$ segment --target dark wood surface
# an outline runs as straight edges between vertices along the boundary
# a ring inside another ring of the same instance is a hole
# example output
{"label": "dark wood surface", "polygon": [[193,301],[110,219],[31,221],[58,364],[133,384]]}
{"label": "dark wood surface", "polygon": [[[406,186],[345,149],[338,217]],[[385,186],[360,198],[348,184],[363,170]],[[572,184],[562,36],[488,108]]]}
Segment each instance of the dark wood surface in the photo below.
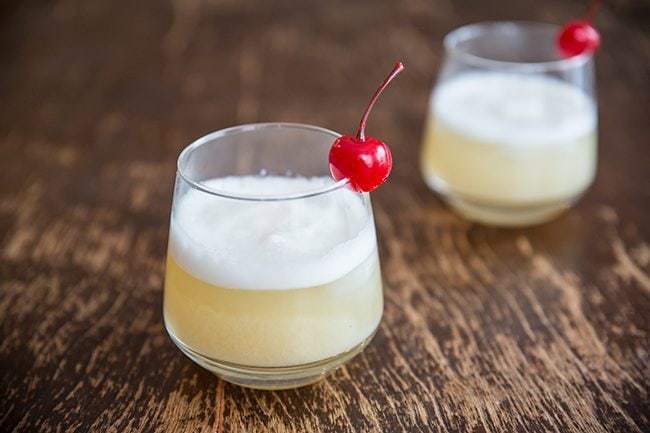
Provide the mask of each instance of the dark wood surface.
{"label": "dark wood surface", "polygon": [[[343,432],[360,431],[541,432],[650,432],[650,293],[649,198],[650,15],[647,1],[608,2],[597,19],[605,41],[597,60],[600,113],[600,161],[597,182],[576,208],[552,223],[524,230],[499,230],[470,224],[453,215],[423,184],[416,167],[428,93],[441,60],[441,36],[458,25],[476,20],[521,19],[561,22],[580,14],[586,4],[569,1],[337,1],[333,2],[145,1],[7,1],[0,8],[0,431],[33,432]],[[369,129],[392,144],[396,163],[391,180],[373,195],[385,282],[385,314],[377,336],[365,352],[317,386],[283,392],[259,392],[228,385],[192,363],[177,350],[166,335],[161,321],[162,277],[175,158],[184,145],[208,131],[251,121],[295,121],[351,132],[374,84],[398,57],[409,67],[376,107]]]}

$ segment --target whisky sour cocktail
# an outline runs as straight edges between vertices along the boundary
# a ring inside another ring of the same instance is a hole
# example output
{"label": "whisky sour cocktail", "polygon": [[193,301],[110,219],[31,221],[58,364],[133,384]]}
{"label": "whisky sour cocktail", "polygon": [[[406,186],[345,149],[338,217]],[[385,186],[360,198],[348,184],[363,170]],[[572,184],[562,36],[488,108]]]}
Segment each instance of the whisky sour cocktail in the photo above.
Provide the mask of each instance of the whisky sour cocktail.
{"label": "whisky sour cocktail", "polygon": [[[348,356],[362,347],[374,333],[382,314],[382,288],[372,214],[367,197],[344,188],[303,199],[269,201],[244,201],[220,197],[206,197],[204,192],[191,190],[178,200],[172,213],[164,303],[164,315],[169,332],[189,351],[210,367],[210,363],[266,368],[290,367],[322,362]],[[332,183],[332,179],[319,177],[235,176],[203,181],[206,187],[238,194],[287,194],[321,190]]]}
{"label": "whisky sour cocktail", "polygon": [[172,207],[164,293],[164,321],[170,337],[185,354],[200,365],[232,383],[263,389],[283,389],[313,383],[361,351],[372,338],[380,322],[383,309],[383,293],[374,222],[369,193],[387,180],[392,166],[392,155],[386,143],[364,134],[368,115],[380,94],[404,66],[398,62],[371,99],[363,116],[356,136],[341,135],[322,128],[292,123],[263,123],[238,126],[209,134],[190,145],[180,154]]}
{"label": "whisky sour cocktail", "polygon": [[554,44],[555,26],[530,23],[487,23],[462,27],[446,37],[447,59],[438,84],[433,91],[423,139],[421,162],[423,177],[430,187],[441,194],[454,209],[469,219],[490,224],[509,226],[525,225],[548,220],[570,206],[592,183],[595,175],[597,156],[597,109],[592,93],[591,57],[587,54],[568,59],[558,59]]}
{"label": "whisky sour cocktail", "polygon": [[[551,78],[502,73],[479,72],[461,75],[440,85],[434,94],[431,113],[425,134],[422,162],[422,170],[426,180],[434,188],[445,190],[459,199],[450,201],[462,212],[480,218],[489,218],[490,208],[522,210],[543,208],[550,214],[563,209],[584,192],[593,181],[596,167],[596,110],[592,99],[580,89],[560,80]],[[512,223],[527,222],[527,213],[513,216]],[[484,205],[483,215],[475,205]]]}

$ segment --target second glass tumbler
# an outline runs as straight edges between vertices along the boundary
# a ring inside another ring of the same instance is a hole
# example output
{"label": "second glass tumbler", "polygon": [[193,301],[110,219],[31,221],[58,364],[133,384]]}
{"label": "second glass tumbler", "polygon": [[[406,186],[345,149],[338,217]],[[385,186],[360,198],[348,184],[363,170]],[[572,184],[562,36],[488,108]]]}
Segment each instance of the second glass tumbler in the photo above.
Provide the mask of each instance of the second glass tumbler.
{"label": "second glass tumbler", "polygon": [[519,22],[495,22],[464,26],[448,34],[444,41],[446,57],[433,93],[423,147],[421,165],[424,178],[431,188],[441,194],[452,207],[470,220],[501,226],[521,226],[547,221],[574,203],[593,181],[596,167],[597,110],[593,92],[594,82],[592,54],[587,53],[565,59],[559,56],[554,40],[560,27],[548,24]]}

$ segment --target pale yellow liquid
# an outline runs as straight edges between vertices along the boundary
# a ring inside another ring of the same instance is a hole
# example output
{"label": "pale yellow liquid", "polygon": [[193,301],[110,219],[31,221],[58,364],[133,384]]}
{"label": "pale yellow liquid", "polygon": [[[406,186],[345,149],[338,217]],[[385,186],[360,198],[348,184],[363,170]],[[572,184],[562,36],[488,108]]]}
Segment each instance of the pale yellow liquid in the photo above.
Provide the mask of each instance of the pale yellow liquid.
{"label": "pale yellow liquid", "polygon": [[[547,205],[551,211],[563,209],[585,190],[593,181],[596,165],[596,136],[594,130],[564,142],[538,143],[534,145],[493,142],[477,139],[454,129],[432,115],[428,121],[424,139],[421,166],[425,179],[430,186],[448,196],[452,205],[471,219],[499,223],[499,217],[482,214],[474,208],[469,209],[458,203],[457,199],[477,205],[508,208],[535,208]],[[508,224],[527,223],[527,218],[524,214],[520,220],[503,221]]]}
{"label": "pale yellow liquid", "polygon": [[164,312],[166,325],[171,333],[184,344],[205,357],[246,366],[263,367],[285,367],[319,361],[341,354],[357,346],[373,334],[381,318],[383,307],[382,287],[378,257],[375,251],[355,269],[337,280],[321,286],[284,290],[255,290],[219,287],[196,278],[181,267],[172,255],[168,254],[164,299]]}

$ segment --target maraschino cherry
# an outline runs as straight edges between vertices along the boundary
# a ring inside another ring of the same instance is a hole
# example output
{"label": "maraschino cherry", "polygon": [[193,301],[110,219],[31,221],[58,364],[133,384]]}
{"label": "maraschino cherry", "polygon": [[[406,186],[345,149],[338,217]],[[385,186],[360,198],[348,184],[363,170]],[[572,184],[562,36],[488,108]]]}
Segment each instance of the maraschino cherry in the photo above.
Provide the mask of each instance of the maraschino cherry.
{"label": "maraschino cherry", "polygon": [[389,84],[404,68],[402,63],[398,61],[390,73],[379,87],[371,99],[361,119],[356,137],[347,135],[337,138],[332,147],[329,154],[329,162],[331,174],[337,181],[347,178],[351,189],[360,192],[369,192],[375,189],[387,179],[392,167],[392,155],[387,144],[373,137],[364,135],[368,116],[379,96]]}
{"label": "maraschino cherry", "polygon": [[557,41],[557,45],[561,54],[565,57],[572,57],[584,53],[594,52],[600,46],[600,36],[598,32],[591,24],[592,19],[600,3],[600,0],[593,0],[584,18],[580,20],[574,20],[567,23],[562,29],[558,35]]}

